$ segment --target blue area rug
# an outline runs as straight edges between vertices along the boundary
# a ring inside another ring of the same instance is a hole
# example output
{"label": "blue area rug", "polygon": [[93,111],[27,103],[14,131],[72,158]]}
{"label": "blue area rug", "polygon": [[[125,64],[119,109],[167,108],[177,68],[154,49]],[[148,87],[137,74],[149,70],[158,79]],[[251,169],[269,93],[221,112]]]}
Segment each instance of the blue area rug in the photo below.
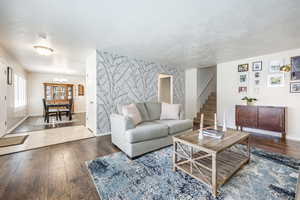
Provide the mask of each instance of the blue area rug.
{"label": "blue area rug", "polygon": [[[116,153],[87,162],[87,166],[101,199],[104,200],[162,200],[166,199],[169,200],[179,199],[186,200],[194,199],[201,200],[214,200],[208,187],[188,175],[180,171],[172,172],[172,148],[168,147],[148,154],[131,161],[122,152]],[[282,155],[266,152],[252,147],[251,162],[245,166],[224,185],[221,187],[219,195],[215,200],[291,200],[295,198],[295,190],[297,182],[300,161],[292,159]],[[241,145],[236,148],[243,148]]]}

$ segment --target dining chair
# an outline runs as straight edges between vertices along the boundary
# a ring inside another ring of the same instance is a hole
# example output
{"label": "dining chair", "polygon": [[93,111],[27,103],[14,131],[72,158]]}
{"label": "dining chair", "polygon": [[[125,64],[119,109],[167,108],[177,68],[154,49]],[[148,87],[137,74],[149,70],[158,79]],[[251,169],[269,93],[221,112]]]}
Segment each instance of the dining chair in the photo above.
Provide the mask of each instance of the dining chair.
{"label": "dining chair", "polygon": [[44,122],[50,123],[49,122],[49,118],[50,116],[54,116],[54,115],[56,116],[56,120],[58,120],[59,114],[59,110],[57,109],[49,109],[49,108],[46,103],[46,101],[43,97],[44,114]]}
{"label": "dining chair", "polygon": [[59,117],[61,121],[61,116],[65,114],[66,114],[67,117],[69,117],[69,120],[72,120],[72,111],[73,99],[70,99],[67,108],[60,108],[59,111]]}

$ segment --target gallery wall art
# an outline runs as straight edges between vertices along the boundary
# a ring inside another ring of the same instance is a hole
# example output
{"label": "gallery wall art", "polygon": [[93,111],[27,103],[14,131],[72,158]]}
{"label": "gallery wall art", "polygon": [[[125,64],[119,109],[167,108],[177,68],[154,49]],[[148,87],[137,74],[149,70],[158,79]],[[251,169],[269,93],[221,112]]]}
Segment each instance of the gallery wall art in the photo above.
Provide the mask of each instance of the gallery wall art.
{"label": "gallery wall art", "polygon": [[249,64],[242,64],[238,65],[238,72],[247,72],[249,69]]}
{"label": "gallery wall art", "polygon": [[290,92],[293,93],[300,93],[300,82],[291,82],[290,85]]}
{"label": "gallery wall art", "polygon": [[255,61],[257,62],[253,62],[252,65],[252,71],[262,71],[262,61]]}
{"label": "gallery wall art", "polygon": [[280,72],[280,69],[282,65],[282,61],[278,60],[272,60],[274,61],[270,61],[269,66],[269,72],[272,73],[276,73]]}
{"label": "gallery wall art", "polygon": [[295,56],[297,57],[292,57],[291,60],[291,79],[292,81],[296,81],[300,80],[300,56]]}
{"label": "gallery wall art", "polygon": [[283,87],[284,85],[284,74],[282,73],[278,74],[274,74],[268,75],[268,80],[267,78],[268,83],[268,87]]}

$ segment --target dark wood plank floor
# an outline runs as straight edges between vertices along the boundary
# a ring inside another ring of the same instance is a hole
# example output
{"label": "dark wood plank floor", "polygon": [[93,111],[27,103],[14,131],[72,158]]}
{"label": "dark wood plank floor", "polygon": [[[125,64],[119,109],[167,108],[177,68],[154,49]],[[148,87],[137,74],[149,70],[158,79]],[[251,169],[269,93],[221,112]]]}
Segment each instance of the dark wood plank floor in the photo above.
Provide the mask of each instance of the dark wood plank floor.
{"label": "dark wood plank floor", "polygon": [[[16,128],[8,134],[15,134],[27,132],[44,130],[46,129],[50,129],[66,127],[74,126],[78,126],[82,125],[85,126],[86,113],[75,113],[73,114],[72,115],[72,119],[70,122],[68,117],[64,115],[62,117],[63,122],[59,120],[57,124],[57,122],[52,123],[48,123],[48,124],[44,122],[44,117],[42,116],[31,116],[29,117]],[[55,116],[52,117],[55,119]]]}
{"label": "dark wood plank floor", "polygon": [[[59,200],[70,199],[74,200],[81,199],[99,199],[97,192],[88,173],[87,169],[85,165],[85,161],[90,160],[112,153],[120,151],[116,147],[111,144],[110,136],[99,137],[52,146],[39,149],[13,154],[0,157],[0,200],[18,200],[37,199],[42,200],[46,199],[51,200]],[[267,150],[284,154],[300,159],[300,143],[291,141],[282,142],[276,138],[254,135],[250,137],[253,145]]]}

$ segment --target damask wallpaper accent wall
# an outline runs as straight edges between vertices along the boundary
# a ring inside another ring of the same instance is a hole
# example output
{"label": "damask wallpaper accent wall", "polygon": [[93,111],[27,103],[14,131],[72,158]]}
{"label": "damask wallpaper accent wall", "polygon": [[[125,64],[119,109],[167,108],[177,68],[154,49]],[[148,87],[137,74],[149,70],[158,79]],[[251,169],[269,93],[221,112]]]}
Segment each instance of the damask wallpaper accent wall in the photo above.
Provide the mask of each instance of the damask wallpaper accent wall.
{"label": "damask wallpaper accent wall", "polygon": [[156,102],[158,98],[158,73],[173,75],[173,99],[174,103],[181,103],[184,108],[185,80],[184,70],[173,67],[167,66],[145,61],[135,59],[131,59],[125,56],[122,56],[97,50],[96,52],[97,70],[97,130],[98,134],[104,134],[110,132],[110,122],[109,118],[110,114],[117,112],[117,104],[126,104],[130,103],[152,101]]}

